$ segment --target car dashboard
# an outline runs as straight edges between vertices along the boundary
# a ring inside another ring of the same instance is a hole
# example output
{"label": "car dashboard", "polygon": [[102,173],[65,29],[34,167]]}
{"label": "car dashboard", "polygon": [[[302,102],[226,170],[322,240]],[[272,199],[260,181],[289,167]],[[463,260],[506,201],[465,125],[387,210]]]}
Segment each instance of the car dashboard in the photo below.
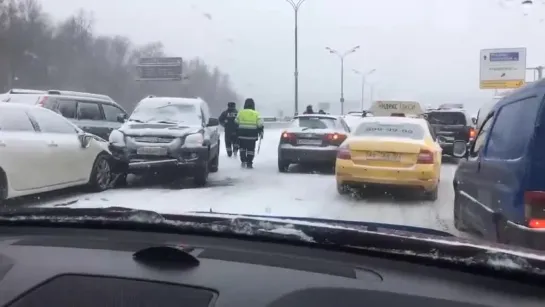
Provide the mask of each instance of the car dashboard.
{"label": "car dashboard", "polygon": [[314,307],[339,306],[438,306],[445,307],[468,306],[543,306],[545,295],[542,286],[490,277],[431,266],[384,258],[295,245],[250,241],[232,238],[131,231],[61,228],[0,226],[0,306],[28,307],[35,306],[76,306],[80,307],[95,306],[272,306],[292,307],[310,306]]}

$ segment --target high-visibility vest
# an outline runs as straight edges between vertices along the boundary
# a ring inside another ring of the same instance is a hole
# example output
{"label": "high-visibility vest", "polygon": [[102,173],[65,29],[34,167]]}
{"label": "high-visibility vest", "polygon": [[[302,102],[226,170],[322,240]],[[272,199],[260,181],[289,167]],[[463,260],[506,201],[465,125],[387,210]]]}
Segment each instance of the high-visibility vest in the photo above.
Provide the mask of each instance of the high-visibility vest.
{"label": "high-visibility vest", "polygon": [[239,111],[237,117],[235,121],[238,125],[239,129],[258,129],[262,127],[263,127],[263,123],[259,115],[259,112],[256,111],[251,109],[244,109]]}

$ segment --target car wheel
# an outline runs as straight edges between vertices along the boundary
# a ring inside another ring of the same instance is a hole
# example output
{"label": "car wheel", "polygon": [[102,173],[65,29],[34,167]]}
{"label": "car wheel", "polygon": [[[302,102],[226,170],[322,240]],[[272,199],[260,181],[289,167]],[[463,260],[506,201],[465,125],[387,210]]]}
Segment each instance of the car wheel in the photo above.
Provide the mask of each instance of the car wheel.
{"label": "car wheel", "polygon": [[454,226],[457,230],[462,231],[466,231],[468,230],[461,219],[461,214],[460,194],[459,192],[456,188],[454,191],[454,195],[453,214]]}
{"label": "car wheel", "polygon": [[194,175],[193,180],[194,184],[198,187],[202,187],[206,185],[208,180],[209,170],[209,163],[205,163],[197,168]]}
{"label": "car wheel", "polygon": [[7,198],[8,188],[7,177],[5,173],[0,169],[0,202],[6,199]]}
{"label": "car wheel", "polygon": [[345,195],[349,193],[350,191],[348,185],[341,183],[336,182],[337,192],[341,195]]}
{"label": "car wheel", "polygon": [[431,201],[436,201],[438,198],[438,193],[439,187],[438,185],[431,191],[425,191],[424,194],[425,199]]}
{"label": "car wheel", "polygon": [[278,161],[278,168],[279,172],[284,173],[288,172],[288,171],[290,164],[290,163],[286,161],[279,158]]}
{"label": "car wheel", "polygon": [[104,154],[100,154],[96,159],[93,166],[91,173],[89,184],[92,190],[98,192],[106,190],[110,188],[112,177],[112,163],[108,156]]}
{"label": "car wheel", "polygon": [[214,158],[210,161],[209,170],[212,173],[218,172],[219,168],[219,164],[220,148],[220,144],[218,141],[218,144],[216,154]]}
{"label": "car wheel", "polygon": [[115,178],[114,187],[118,188],[125,187],[128,185],[127,176],[128,176],[127,173],[122,173],[117,175],[117,178]]}

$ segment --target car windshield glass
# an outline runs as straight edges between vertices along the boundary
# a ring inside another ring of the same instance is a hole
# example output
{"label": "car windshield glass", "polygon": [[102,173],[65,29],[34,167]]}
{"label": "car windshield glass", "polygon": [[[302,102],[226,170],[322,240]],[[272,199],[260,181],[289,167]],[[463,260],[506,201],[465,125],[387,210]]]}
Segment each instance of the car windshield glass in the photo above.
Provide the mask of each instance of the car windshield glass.
{"label": "car windshield glass", "polygon": [[201,119],[200,119],[195,106],[191,105],[172,104],[162,105],[146,105],[144,104],[136,108],[130,116],[130,120],[142,122],[163,122],[168,123],[193,124],[200,124]]}
{"label": "car windshield glass", "polygon": [[336,119],[331,118],[319,117],[301,117],[295,119],[292,124],[293,127],[298,127],[310,129],[334,129],[336,126]]}
{"label": "car windshield glass", "polygon": [[427,114],[427,118],[430,124],[436,125],[434,124],[441,125],[465,125],[467,124],[466,120],[466,116],[461,112],[431,112]]}
{"label": "car windshield glass", "polygon": [[405,138],[418,140],[423,139],[424,135],[424,129],[420,125],[409,123],[395,123],[397,124],[374,122],[366,122],[362,123],[358,126],[353,134],[356,136],[369,137],[386,137]]}

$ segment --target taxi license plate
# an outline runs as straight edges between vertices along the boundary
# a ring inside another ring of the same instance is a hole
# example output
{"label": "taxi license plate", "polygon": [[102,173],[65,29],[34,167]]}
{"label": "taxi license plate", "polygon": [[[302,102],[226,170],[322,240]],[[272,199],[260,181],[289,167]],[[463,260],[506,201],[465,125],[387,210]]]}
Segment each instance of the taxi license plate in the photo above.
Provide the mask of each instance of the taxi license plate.
{"label": "taxi license plate", "polygon": [[166,156],[167,154],[167,149],[162,147],[142,147],[137,149],[137,154],[142,155],[147,155],[162,156]]}
{"label": "taxi license plate", "polygon": [[366,160],[370,160],[389,161],[400,161],[401,159],[401,154],[396,153],[384,152],[367,152],[366,155]]}
{"label": "taxi license plate", "polygon": [[297,144],[302,145],[320,145],[322,144],[322,140],[304,139],[299,139],[297,142]]}

